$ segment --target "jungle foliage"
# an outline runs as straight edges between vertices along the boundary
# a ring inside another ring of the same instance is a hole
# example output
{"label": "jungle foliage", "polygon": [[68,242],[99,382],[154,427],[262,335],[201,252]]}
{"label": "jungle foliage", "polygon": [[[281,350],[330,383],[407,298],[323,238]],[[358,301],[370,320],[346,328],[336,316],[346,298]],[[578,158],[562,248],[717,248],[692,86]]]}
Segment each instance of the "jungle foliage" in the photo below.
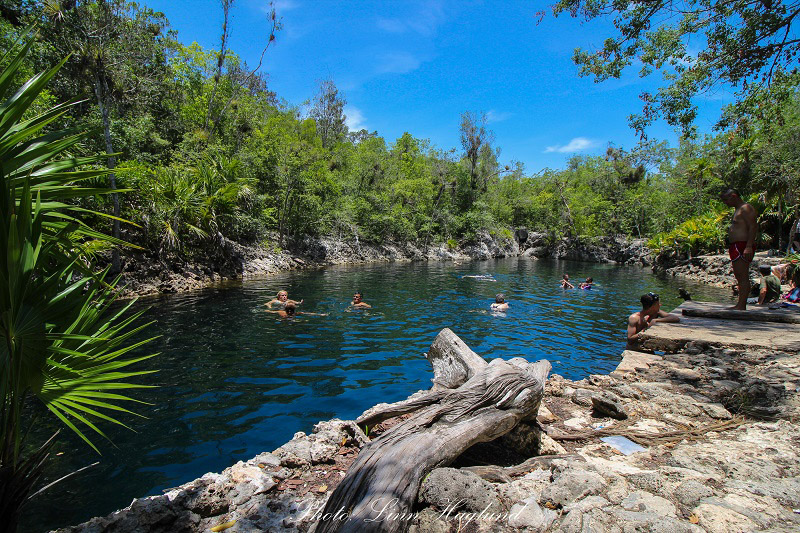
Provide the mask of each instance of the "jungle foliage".
{"label": "jungle foliage", "polygon": [[[684,72],[701,89],[698,68],[702,61],[720,65],[733,81],[751,80],[749,87],[769,106],[733,106],[722,114],[719,134],[686,139],[674,148],[650,139],[627,149],[610,144],[604,156],[574,156],[562,170],[545,169],[531,175],[520,163],[500,163],[501,153],[484,113],[468,111],[461,116],[459,148],[443,149],[408,132],[393,141],[368,130],[347,130],[344,95],[331,80],[323,80],[307,106],[288,105],[269,89],[267,76],[226,46],[231,27],[224,25],[220,51],[178,41],[164,15],[125,0],[17,3],[2,13],[0,41],[8,45],[31,21],[40,24],[39,37],[19,71],[21,78],[68,56],[60,74],[32,107],[78,97],[82,100],[57,125],[91,133],[76,150],[83,156],[110,154],[114,173],[97,179],[95,185],[128,191],[73,200],[80,206],[133,221],[116,232],[113,220],[86,214],[86,221],[163,259],[213,254],[227,240],[291,248],[301,237],[326,235],[362,241],[457,245],[474,240],[484,230],[500,235],[521,226],[557,237],[619,234],[649,238],[694,220],[718,219],[717,194],[721,186],[733,186],[761,201],[764,245],[785,247],[791,222],[798,217],[800,104],[792,76],[793,42],[776,51],[781,83],[755,84],[751,76],[766,66],[757,49],[742,68],[719,63],[740,30],[728,28],[737,12],[717,14],[680,26],[687,32],[713,31],[728,24],[724,38]],[[681,34],[647,32],[657,18],[646,21],[642,3],[621,14],[633,34],[601,55],[580,55],[587,72],[602,77],[613,76],[637,54],[657,67],[682,57]],[[674,124],[691,124],[691,109],[674,108],[669,98],[679,97],[670,84],[656,106]],[[559,8],[592,17],[614,12],[615,2],[561,2]],[[273,12],[265,18],[265,48],[280,41],[280,21]],[[686,246],[694,252],[715,247],[703,238]],[[786,28],[768,16],[773,33]],[[680,74],[684,63],[672,65]]]}

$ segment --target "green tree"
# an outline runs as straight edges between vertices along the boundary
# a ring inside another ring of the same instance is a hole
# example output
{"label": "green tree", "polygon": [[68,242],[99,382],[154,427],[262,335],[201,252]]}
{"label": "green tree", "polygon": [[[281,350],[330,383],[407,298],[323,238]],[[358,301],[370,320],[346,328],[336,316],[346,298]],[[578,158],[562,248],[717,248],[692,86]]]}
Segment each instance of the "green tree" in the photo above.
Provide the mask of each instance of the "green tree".
{"label": "green tree", "polygon": [[[73,54],[67,68],[74,69],[73,79],[86,81],[93,95],[101,117],[105,152],[107,156],[108,176],[111,190],[117,189],[115,169],[117,161],[112,133],[114,116],[121,116],[132,107],[140,105],[143,99],[156,99],[166,75],[167,22],[163,15],[125,0],[108,0],[64,3],[52,2],[46,4],[45,13],[49,19],[49,39],[60,55]],[[120,205],[118,193],[111,194],[113,205],[113,237],[120,238]],[[111,269],[116,272],[120,271],[119,251],[114,249]]]}
{"label": "green tree", "polygon": [[319,90],[312,103],[310,116],[316,122],[317,132],[324,148],[329,149],[346,138],[348,131],[345,121],[344,108],[346,101],[340,94],[333,80],[328,79],[321,82]]}
{"label": "green tree", "polygon": [[708,0],[688,0],[683,2],[618,0],[560,0],[551,8],[556,16],[565,12],[584,19],[613,18],[616,34],[608,36],[601,49],[590,51],[577,49],[573,57],[583,76],[594,76],[597,81],[620,77],[623,70],[636,62],[640,64],[639,76],[646,76],[657,70],[664,72],[665,85],[654,94],[642,93],[643,113],[630,118],[632,126],[643,135],[646,127],[657,117],[664,117],[670,125],[680,126],[686,134],[692,132],[698,107],[692,102],[695,96],[720,86],[735,87],[737,99],[748,106],[757,105],[761,91],[776,85],[796,85],[796,57],[800,44],[796,23],[800,12],[800,1]]}

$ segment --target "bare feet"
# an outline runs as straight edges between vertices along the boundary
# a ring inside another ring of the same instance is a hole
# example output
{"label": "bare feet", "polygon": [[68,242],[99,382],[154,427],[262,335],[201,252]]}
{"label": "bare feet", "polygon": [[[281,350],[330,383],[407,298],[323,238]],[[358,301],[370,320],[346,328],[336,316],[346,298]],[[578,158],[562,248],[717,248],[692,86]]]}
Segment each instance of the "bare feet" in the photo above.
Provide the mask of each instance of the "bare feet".
{"label": "bare feet", "polygon": [[741,307],[737,305],[732,307],[726,308],[729,310],[746,310],[746,307]]}

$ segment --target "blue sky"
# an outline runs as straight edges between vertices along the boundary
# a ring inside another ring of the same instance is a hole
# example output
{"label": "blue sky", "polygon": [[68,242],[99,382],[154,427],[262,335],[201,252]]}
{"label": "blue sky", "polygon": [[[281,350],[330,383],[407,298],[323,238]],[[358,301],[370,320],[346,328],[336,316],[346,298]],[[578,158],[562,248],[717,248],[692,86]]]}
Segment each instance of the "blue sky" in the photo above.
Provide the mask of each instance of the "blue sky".
{"label": "blue sky", "polygon": [[[266,54],[262,70],[269,75],[269,87],[290,104],[299,105],[313,97],[322,79],[332,78],[347,100],[348,126],[376,131],[390,143],[407,131],[418,138],[429,139],[437,148],[461,150],[459,138],[460,114],[465,111],[486,111],[503,163],[522,161],[530,175],[545,167],[562,168],[572,154],[602,155],[609,142],[628,149],[636,145],[637,137],[627,124],[627,116],[642,109],[638,95],[645,90],[653,91],[661,80],[658,73],[642,81],[633,68],[620,79],[597,84],[590,78],[580,78],[571,57],[575,47],[598,48],[613,27],[610,20],[584,23],[564,15],[556,19],[549,14],[538,24],[537,11],[548,8],[549,2],[444,0],[346,1],[318,0],[279,0],[274,4],[284,27]],[[143,0],[144,5],[165,13],[182,43],[196,42],[207,48],[218,48],[223,14],[218,0]],[[231,11],[231,48],[254,67],[268,36],[268,1],[237,0]],[[709,132],[728,96],[723,91],[702,98],[697,126],[700,132]],[[662,122],[647,130],[651,138],[666,139],[674,146],[677,136],[669,126]]]}

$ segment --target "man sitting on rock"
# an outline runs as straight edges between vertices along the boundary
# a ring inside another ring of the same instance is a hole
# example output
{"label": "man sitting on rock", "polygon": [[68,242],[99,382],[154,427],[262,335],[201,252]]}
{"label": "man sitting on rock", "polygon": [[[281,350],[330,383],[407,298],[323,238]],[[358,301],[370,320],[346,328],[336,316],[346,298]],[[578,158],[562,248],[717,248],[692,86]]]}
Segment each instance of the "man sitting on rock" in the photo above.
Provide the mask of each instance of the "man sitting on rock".
{"label": "man sitting on rock", "polygon": [[662,310],[658,294],[651,292],[641,296],[642,310],[638,312],[631,314],[628,320],[627,335],[629,349],[636,349],[640,338],[640,333],[657,322],[676,323],[680,321],[680,316],[668,313]]}
{"label": "man sitting on rock", "polygon": [[762,276],[760,287],[758,303],[760,305],[776,302],[780,298],[781,292],[781,283],[777,276],[773,275],[771,265],[759,265],[759,271]]}

